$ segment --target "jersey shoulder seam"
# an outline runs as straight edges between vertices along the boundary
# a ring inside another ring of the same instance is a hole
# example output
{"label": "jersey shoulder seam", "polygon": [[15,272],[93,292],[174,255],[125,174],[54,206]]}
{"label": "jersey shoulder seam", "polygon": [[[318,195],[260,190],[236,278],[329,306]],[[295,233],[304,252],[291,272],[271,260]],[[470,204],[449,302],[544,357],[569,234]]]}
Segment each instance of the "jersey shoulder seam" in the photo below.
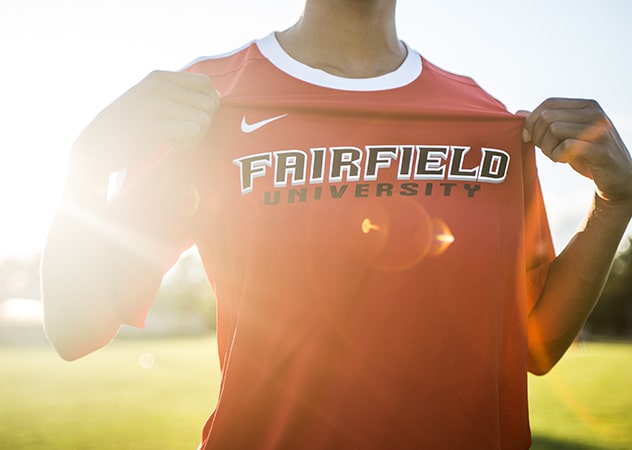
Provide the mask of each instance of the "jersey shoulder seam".
{"label": "jersey shoulder seam", "polygon": [[[196,68],[206,63],[213,64],[212,68],[217,70],[209,74],[210,76],[219,77],[241,70],[247,63],[253,60],[262,59],[263,57],[251,51],[256,41],[253,40],[238,48],[228,52],[216,55],[208,56],[202,56],[195,59],[181,69],[182,71],[197,72]],[[222,60],[227,61],[232,58],[239,59],[234,64],[222,64]],[[205,71],[203,68],[199,71]]]}

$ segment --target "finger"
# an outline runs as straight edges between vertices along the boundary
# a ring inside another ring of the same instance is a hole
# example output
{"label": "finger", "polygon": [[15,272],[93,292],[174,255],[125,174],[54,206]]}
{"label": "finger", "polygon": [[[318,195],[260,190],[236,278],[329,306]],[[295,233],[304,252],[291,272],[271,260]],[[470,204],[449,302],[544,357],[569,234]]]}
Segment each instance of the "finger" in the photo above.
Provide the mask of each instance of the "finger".
{"label": "finger", "polygon": [[567,110],[581,110],[598,111],[603,115],[601,108],[598,103],[593,100],[556,98],[550,98],[541,103],[525,120],[523,131],[523,140],[526,142],[533,140],[533,133],[535,125],[546,111]]}
{"label": "finger", "polygon": [[606,125],[607,123],[602,112],[592,109],[559,109],[557,110],[549,109],[541,112],[537,118],[531,130],[531,141],[535,144],[539,146],[542,141],[543,137],[548,131],[551,126],[558,123],[576,123],[586,127],[597,125]]}
{"label": "finger", "polygon": [[554,148],[562,141],[566,139],[574,139],[589,142],[599,143],[603,139],[607,137],[609,133],[609,129],[605,126],[567,121],[555,121],[547,125],[547,123],[540,127],[536,126],[532,140],[534,144],[541,148],[545,154],[549,155],[553,159],[552,153]]}
{"label": "finger", "polygon": [[154,111],[157,117],[170,120],[179,121],[177,120],[196,122],[203,128],[208,127],[212,121],[213,113],[202,109],[168,100],[161,100],[154,103],[159,106]]}
{"label": "finger", "polygon": [[190,89],[209,94],[214,94],[217,92],[215,87],[210,77],[204,74],[199,73],[185,72],[175,72],[179,75],[176,78],[175,84],[179,84],[179,85]]}
{"label": "finger", "polygon": [[146,77],[150,80],[159,81],[165,81],[189,89],[201,92],[211,93],[215,92],[215,88],[210,78],[206,75],[197,73],[185,72],[159,71],[153,71]]}
{"label": "finger", "polygon": [[590,142],[570,138],[559,141],[550,151],[551,159],[556,162],[568,163],[576,159],[580,159],[584,160],[588,157],[590,157],[590,147],[595,146]]}
{"label": "finger", "polygon": [[165,143],[169,144],[176,150],[188,148],[196,144],[203,138],[206,133],[206,128],[202,127],[199,122],[193,121],[173,120],[165,119],[159,122],[159,131],[152,138],[156,141],[152,144],[157,144],[164,145]]}
{"label": "finger", "polygon": [[167,97],[176,102],[193,106],[206,111],[214,111],[219,105],[219,96],[212,83],[209,77],[204,75],[181,72],[174,72],[154,71],[148,75],[142,83],[145,90],[143,95],[149,95],[153,97]]}
{"label": "finger", "polygon": [[220,101],[219,97],[216,91],[213,90],[212,93],[201,92],[180,86],[174,85],[164,94],[173,102],[192,107],[205,112],[212,114],[218,109]]}
{"label": "finger", "polygon": [[568,163],[574,170],[588,178],[593,179],[592,172],[585,160],[591,156],[589,153],[593,144],[585,141],[574,139],[565,139],[552,149],[554,161]]}

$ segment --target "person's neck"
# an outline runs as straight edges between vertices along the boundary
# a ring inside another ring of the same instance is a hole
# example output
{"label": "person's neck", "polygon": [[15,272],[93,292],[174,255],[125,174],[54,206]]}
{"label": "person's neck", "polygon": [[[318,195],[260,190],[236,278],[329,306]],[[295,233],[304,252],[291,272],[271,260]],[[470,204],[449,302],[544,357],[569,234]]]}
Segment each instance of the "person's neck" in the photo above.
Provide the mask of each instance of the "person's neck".
{"label": "person's neck", "polygon": [[395,26],[395,0],[307,0],[303,16],[295,25],[285,31],[277,33],[277,39],[285,51],[293,58],[311,67],[317,68],[334,75],[350,78],[369,78],[392,72],[400,66],[406,57],[407,50],[404,44],[398,39]]}

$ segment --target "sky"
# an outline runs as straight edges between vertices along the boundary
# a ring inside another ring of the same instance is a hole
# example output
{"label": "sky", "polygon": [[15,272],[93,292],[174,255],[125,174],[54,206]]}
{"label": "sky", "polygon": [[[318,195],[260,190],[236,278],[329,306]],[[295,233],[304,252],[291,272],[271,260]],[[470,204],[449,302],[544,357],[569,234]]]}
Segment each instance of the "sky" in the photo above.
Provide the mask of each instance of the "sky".
{"label": "sky", "polygon": [[[153,69],[177,70],[199,56],[221,54],[274,31],[290,27],[300,15],[303,0],[105,0],[3,0],[0,11],[0,259],[28,257],[40,251],[49,225],[61,195],[69,150],[75,138],[97,113]],[[632,60],[629,47],[632,42],[632,3],[625,0],[533,0],[529,2],[506,0],[398,0],[397,16],[399,36],[431,61],[449,71],[470,76],[512,111],[522,109],[532,110],[547,97],[596,98],[617,127],[628,148],[632,148]],[[562,249],[588,209],[592,196],[592,184],[564,165],[551,163],[542,157],[537,160],[556,248]]]}

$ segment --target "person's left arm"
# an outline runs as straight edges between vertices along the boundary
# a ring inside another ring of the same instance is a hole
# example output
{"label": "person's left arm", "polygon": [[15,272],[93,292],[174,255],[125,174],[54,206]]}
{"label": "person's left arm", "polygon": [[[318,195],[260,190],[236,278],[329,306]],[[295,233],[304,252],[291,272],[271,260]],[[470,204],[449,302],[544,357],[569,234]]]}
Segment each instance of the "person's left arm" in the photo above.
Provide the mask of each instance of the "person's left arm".
{"label": "person's left arm", "polygon": [[541,296],[529,315],[528,324],[529,371],[536,374],[543,374],[549,371],[569,347],[592,311],[602,291],[618,246],[632,215],[632,160],[623,142],[615,128],[597,102],[590,100],[560,99],[549,99],[544,102],[526,118],[523,138],[541,148],[545,155],[554,161],[568,163],[578,172],[594,181],[595,193],[592,206],[585,220],[574,237],[550,265]]}

